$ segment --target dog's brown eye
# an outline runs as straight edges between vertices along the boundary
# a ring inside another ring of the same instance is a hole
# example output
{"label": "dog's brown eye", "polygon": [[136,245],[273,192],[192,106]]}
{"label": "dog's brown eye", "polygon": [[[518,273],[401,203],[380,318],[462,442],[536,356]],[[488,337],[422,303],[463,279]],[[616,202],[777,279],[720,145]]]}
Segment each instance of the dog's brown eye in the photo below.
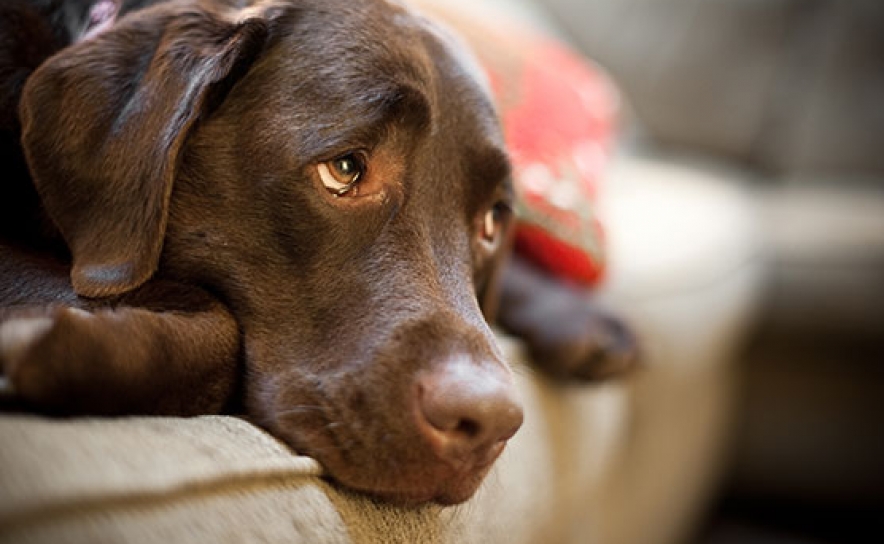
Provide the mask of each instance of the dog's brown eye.
{"label": "dog's brown eye", "polygon": [[316,165],[323,185],[335,196],[342,196],[354,189],[365,172],[365,162],[363,157],[357,153],[350,153],[328,161]]}
{"label": "dog's brown eye", "polygon": [[484,240],[489,243],[496,243],[502,232],[504,227],[504,222],[507,216],[511,213],[509,205],[502,201],[497,203],[488,210],[483,218],[482,231],[482,235]]}

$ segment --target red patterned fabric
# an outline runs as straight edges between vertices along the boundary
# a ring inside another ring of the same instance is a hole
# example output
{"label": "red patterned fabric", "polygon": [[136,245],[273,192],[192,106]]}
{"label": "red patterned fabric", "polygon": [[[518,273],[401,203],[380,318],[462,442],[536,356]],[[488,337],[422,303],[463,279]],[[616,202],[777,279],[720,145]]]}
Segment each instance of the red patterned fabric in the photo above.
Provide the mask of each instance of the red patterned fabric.
{"label": "red patterned fabric", "polygon": [[585,285],[595,284],[603,277],[605,262],[603,229],[594,212],[599,183],[608,159],[615,127],[617,95],[609,80],[594,66],[559,43],[514,25],[510,26],[495,21],[486,34],[470,36],[470,40],[490,78],[503,123],[515,170],[515,180],[520,197],[517,206],[516,251],[557,276]]}

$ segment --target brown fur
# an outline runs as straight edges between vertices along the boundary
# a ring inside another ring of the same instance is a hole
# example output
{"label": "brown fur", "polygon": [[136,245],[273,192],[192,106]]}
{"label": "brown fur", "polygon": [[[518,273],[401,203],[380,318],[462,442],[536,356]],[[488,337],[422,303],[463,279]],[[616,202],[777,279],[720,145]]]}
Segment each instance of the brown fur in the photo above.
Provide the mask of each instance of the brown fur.
{"label": "brown fur", "polygon": [[[463,66],[458,42],[421,17],[384,1],[271,0],[244,7],[234,0],[186,0],[165,3],[132,13],[103,35],[72,45],[49,59],[27,80],[20,107],[24,151],[49,227],[0,230],[0,361],[17,397],[30,408],[67,413],[216,413],[238,398],[250,417],[303,452],[314,456],[344,485],[396,501],[453,503],[469,498],[521,418],[508,367],[501,358],[478,301],[491,305],[511,219],[507,211],[513,194],[500,130],[487,95]],[[488,435],[458,421],[456,443],[444,442],[416,414],[457,366],[474,368],[473,382],[489,384],[497,406]],[[353,193],[335,198],[318,181],[316,165],[356,149],[367,152],[368,172]],[[483,218],[495,206],[501,211],[499,233],[491,240],[482,237]],[[590,368],[599,367],[599,346],[588,345],[576,357]],[[503,275],[503,292],[526,288]]]}

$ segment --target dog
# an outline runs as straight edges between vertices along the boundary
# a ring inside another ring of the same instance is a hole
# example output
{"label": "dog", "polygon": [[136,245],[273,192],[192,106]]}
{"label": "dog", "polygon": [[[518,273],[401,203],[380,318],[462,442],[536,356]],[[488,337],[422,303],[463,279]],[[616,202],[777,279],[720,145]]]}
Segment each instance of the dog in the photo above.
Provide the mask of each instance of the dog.
{"label": "dog", "polygon": [[[20,167],[2,189],[8,219],[0,223],[0,364],[17,407],[61,414],[175,414],[243,413],[299,452],[316,458],[339,485],[399,504],[455,504],[469,499],[524,418],[512,377],[488,323],[495,318],[524,339],[550,375],[594,379],[633,367],[635,357],[629,332],[586,300],[586,294],[548,279],[522,261],[507,259],[515,198],[506,148],[490,96],[467,49],[453,33],[406,5],[386,0],[186,0],[67,4],[64,18],[48,0],[20,0],[9,9],[42,29],[43,42],[34,32],[8,41],[0,53],[5,122],[4,161]],[[26,59],[9,53],[9,43],[43,48]],[[0,31],[11,37],[14,17],[5,17]],[[580,326],[563,334],[560,320]],[[542,301],[557,296],[555,309]]]}

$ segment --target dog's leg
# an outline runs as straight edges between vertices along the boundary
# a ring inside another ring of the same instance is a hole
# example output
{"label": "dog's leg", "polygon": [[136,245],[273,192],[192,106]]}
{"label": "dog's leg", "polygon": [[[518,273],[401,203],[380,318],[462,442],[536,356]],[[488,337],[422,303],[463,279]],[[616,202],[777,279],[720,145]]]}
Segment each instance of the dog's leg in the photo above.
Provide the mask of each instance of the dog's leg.
{"label": "dog's leg", "polygon": [[561,282],[538,270],[517,256],[513,256],[502,271],[498,320],[503,328],[525,340],[533,360],[540,368],[556,378],[587,380],[602,379],[618,375],[635,367],[638,360],[637,344],[633,335],[620,319],[601,308],[588,291]]}
{"label": "dog's leg", "polygon": [[230,398],[236,379],[239,344],[237,324],[224,306],[205,293],[177,287],[146,285],[143,298],[149,298],[150,304],[132,304],[138,300],[122,301],[113,307],[83,309],[62,305],[4,311],[5,316],[0,321],[0,362],[7,381],[3,405],[10,406],[10,393],[18,405],[49,412],[102,414],[143,413],[186,415],[219,412]]}

